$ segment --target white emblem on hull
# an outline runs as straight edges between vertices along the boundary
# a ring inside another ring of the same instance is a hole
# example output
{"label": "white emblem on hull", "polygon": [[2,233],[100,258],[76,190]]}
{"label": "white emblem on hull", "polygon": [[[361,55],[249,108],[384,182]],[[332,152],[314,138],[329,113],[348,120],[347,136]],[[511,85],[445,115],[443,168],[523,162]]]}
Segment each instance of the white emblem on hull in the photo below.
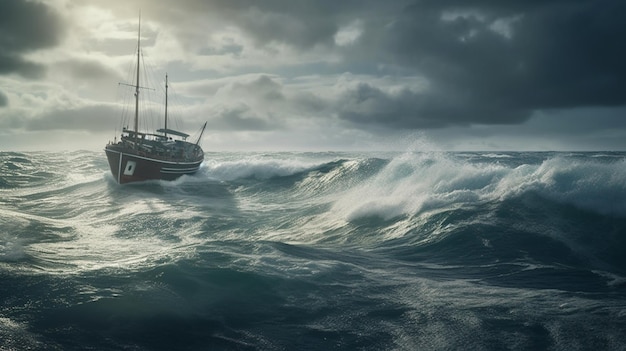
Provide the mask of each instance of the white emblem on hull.
{"label": "white emblem on hull", "polygon": [[131,176],[133,175],[136,167],[136,162],[134,161],[130,161],[130,160],[126,162],[126,166],[124,170],[124,175]]}

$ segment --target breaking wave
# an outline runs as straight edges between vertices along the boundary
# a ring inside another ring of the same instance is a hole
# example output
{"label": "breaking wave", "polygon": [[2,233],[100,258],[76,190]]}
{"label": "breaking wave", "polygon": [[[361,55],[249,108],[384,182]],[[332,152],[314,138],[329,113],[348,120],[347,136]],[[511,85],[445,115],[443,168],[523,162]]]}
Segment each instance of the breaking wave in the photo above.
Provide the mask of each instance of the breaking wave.
{"label": "breaking wave", "polygon": [[626,153],[457,153],[435,152],[378,153],[209,153],[199,173],[170,182],[153,181],[119,186],[109,174],[105,157],[99,153],[74,152],[70,153],[0,153],[0,298],[0,349],[25,345],[33,350],[45,345],[54,349],[161,349],[207,347],[222,349],[309,349],[522,348],[618,348],[626,342],[623,297],[626,287]]}

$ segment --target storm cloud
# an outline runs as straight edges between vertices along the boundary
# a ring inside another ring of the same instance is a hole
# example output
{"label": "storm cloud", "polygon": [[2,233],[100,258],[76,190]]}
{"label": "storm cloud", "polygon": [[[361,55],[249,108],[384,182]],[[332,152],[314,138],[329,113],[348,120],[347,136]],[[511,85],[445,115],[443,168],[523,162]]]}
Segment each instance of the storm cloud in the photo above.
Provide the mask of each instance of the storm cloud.
{"label": "storm cloud", "polygon": [[[619,0],[552,0],[548,1],[444,0],[341,1],[277,0],[179,0],[174,8],[169,1],[138,0],[130,6],[123,0],[66,0],[60,1],[15,0],[0,3],[0,106],[4,106],[4,126],[15,125],[22,129],[72,129],[92,132],[111,124],[114,89],[128,68],[136,43],[137,16],[141,8],[143,49],[159,74],[169,72],[172,85],[180,87],[186,120],[199,124],[208,119],[210,128],[246,138],[283,133],[285,142],[293,135],[328,134],[328,139],[339,140],[345,135],[389,135],[426,131],[443,141],[447,130],[452,143],[463,137],[515,136],[518,130],[535,135],[545,125],[552,140],[558,136],[559,125],[570,122],[586,128],[564,128],[563,133],[594,136],[586,145],[611,138],[619,141],[623,134],[612,134],[614,130],[626,130],[626,119],[620,117],[626,102],[626,46],[622,43],[626,33],[626,2]],[[45,89],[53,89],[56,85],[68,99],[56,101]],[[568,142],[583,139],[567,135]]]}
{"label": "storm cloud", "polygon": [[41,3],[33,1],[1,1],[0,6],[0,74],[6,74],[15,73],[28,78],[40,78],[45,72],[45,66],[24,58],[24,54],[40,49],[55,46],[60,42],[63,32],[62,22],[58,15],[49,7]]}
{"label": "storm cloud", "polygon": [[[626,34],[626,22],[622,17],[626,10],[626,2],[618,0],[541,1],[441,0],[391,1],[386,2],[372,1],[246,1],[212,2],[188,0],[180,3],[180,13],[188,10],[194,24],[202,23],[202,16],[209,22],[237,27],[249,36],[257,46],[269,50],[273,43],[285,45],[302,54],[321,49],[339,58],[337,62],[321,62],[321,70],[341,70],[364,74],[412,75],[425,78],[430,88],[418,92],[409,87],[402,91],[390,93],[371,83],[364,82],[343,93],[344,104],[337,104],[337,116],[356,125],[380,124],[393,128],[438,128],[454,125],[489,124],[518,124],[524,122],[537,110],[611,106],[623,106],[626,102],[626,46],[622,42]],[[352,39],[342,42],[337,38],[352,26]],[[189,31],[179,28],[181,34]]]}
{"label": "storm cloud", "polygon": [[0,92],[0,107],[4,107],[8,105],[8,99],[6,95],[1,91]]}
{"label": "storm cloud", "polygon": [[[626,101],[626,69],[622,63],[626,61],[626,46],[621,42],[626,35],[626,24],[621,15],[626,12],[626,2],[611,0],[594,1],[506,1],[422,1],[407,7],[405,12],[385,31],[381,42],[389,58],[422,74],[431,82],[431,89],[420,98],[430,103],[415,106],[415,117],[406,117],[400,125],[411,125],[418,116],[454,123],[519,123],[529,116],[532,111],[540,109],[572,108],[586,106],[610,106],[623,105]],[[381,123],[395,117],[387,116],[380,119]]]}

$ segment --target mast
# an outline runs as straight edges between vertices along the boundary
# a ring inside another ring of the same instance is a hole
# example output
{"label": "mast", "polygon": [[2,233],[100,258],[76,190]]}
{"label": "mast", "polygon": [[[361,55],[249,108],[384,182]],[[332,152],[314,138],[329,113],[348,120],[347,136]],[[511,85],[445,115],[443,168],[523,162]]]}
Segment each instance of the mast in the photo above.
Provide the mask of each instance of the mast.
{"label": "mast", "polygon": [[165,123],[164,128],[166,132],[164,134],[167,139],[167,124],[168,118],[167,120],[168,97],[168,76],[166,72],[165,83]]}
{"label": "mast", "polygon": [[139,14],[138,37],[137,63],[136,81],[135,90],[135,116],[134,123],[135,141],[137,144],[138,138],[138,124],[139,102],[139,91],[140,85],[139,87],[140,79],[139,77],[140,73],[140,47],[141,17],[141,13]]}

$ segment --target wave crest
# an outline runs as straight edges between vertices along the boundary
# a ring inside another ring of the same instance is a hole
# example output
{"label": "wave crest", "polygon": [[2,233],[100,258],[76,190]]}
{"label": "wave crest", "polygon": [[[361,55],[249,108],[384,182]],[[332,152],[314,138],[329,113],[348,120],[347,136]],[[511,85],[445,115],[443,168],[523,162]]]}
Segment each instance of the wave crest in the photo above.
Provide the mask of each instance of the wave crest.
{"label": "wave crest", "polygon": [[320,165],[320,163],[300,160],[298,159],[275,159],[250,156],[242,159],[232,160],[221,160],[217,161],[207,160],[204,165],[204,172],[208,177],[223,181],[230,181],[253,178],[259,180],[265,180],[277,177],[289,176],[312,169]]}
{"label": "wave crest", "polygon": [[[549,200],[605,215],[626,216],[626,168],[624,159],[611,162],[579,157],[549,156],[543,159],[529,158],[524,162],[509,163],[491,158],[469,157],[443,153],[410,153],[395,157],[376,174],[344,192],[336,201],[334,210],[340,212],[348,221],[368,216],[377,216],[386,219],[401,216],[412,216],[432,210],[444,210],[462,207],[471,207],[489,202],[497,202],[533,192]],[[523,159],[524,155],[518,155],[515,160]]]}

